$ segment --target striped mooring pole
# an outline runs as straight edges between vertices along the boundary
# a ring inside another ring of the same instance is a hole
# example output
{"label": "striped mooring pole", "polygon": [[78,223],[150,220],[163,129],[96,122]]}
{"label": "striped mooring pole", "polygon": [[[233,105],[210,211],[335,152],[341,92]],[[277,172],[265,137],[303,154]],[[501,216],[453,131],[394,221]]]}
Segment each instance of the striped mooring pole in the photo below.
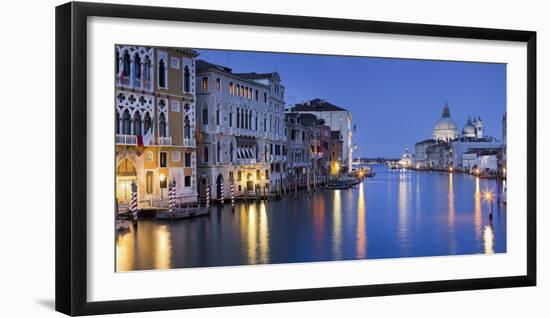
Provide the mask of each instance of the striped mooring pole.
{"label": "striped mooring pole", "polygon": [[231,180],[230,187],[231,203],[232,210],[234,210],[235,204],[234,186],[234,185],[232,181]]}
{"label": "striped mooring pole", "polygon": [[135,182],[136,181],[132,181],[131,188],[132,195],[131,210],[134,224],[136,224],[138,215],[137,204],[137,186]]}
{"label": "striped mooring pole", "polygon": [[222,181],[220,185],[220,191],[221,197],[220,202],[223,206],[224,202],[225,193],[224,190],[224,182]]}
{"label": "striped mooring pole", "polygon": [[173,212],[175,207],[176,182],[174,179],[173,181],[169,183],[169,212],[171,213]]}
{"label": "striped mooring pole", "polygon": [[206,208],[209,208],[210,206],[210,185],[207,185],[206,190]]}

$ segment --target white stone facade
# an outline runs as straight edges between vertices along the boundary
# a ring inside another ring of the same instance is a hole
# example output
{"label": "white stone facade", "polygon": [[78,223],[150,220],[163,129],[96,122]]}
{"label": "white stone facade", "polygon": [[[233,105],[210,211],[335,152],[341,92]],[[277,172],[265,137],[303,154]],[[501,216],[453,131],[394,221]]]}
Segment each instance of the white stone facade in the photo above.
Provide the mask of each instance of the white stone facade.
{"label": "white stone facade", "polygon": [[[286,138],[284,134],[284,104],[273,96],[275,92],[279,92],[283,89],[279,82],[278,75],[271,74],[262,79],[260,74],[255,74],[258,79],[252,78],[251,73],[236,74],[227,68],[199,61],[196,81],[197,89],[197,126],[199,130],[198,139],[198,148],[199,196],[205,196],[205,185],[210,185],[212,198],[221,199],[221,184],[223,184],[223,195],[226,200],[230,197],[230,184],[232,179],[236,195],[244,195],[248,189],[251,194],[256,188],[272,190],[282,182],[286,160],[283,147]],[[279,93],[282,101],[283,95]]]}

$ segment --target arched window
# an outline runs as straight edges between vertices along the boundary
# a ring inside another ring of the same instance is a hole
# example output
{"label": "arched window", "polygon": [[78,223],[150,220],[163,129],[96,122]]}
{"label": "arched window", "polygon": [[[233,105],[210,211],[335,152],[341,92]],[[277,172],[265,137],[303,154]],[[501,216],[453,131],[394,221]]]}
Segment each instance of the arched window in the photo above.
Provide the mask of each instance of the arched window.
{"label": "arched window", "polygon": [[151,127],[151,121],[152,123],[151,117],[148,111],[145,115],[144,126],[144,134],[148,134]]}
{"label": "arched window", "polygon": [[241,119],[240,117],[241,122],[241,126],[242,128],[246,128],[244,124],[244,111],[241,111]]}
{"label": "arched window", "polygon": [[128,51],[125,51],[123,58],[123,76],[125,77],[129,77],[130,75],[130,64],[131,66],[130,57],[130,53],[129,55]]}
{"label": "arched window", "polygon": [[140,56],[136,53],[134,56],[134,78],[138,80],[142,79],[141,78],[141,60]]}
{"label": "arched window", "polygon": [[117,76],[119,75],[120,69],[120,58],[118,50],[115,53],[115,67]]}
{"label": "arched window", "polygon": [[204,125],[208,125],[208,106],[206,103],[203,105],[202,114],[202,124]]}
{"label": "arched window", "polygon": [[137,136],[143,135],[142,134],[142,126],[141,115],[136,111],[134,115],[133,124],[133,134]]}
{"label": "arched window", "polygon": [[240,125],[240,110],[241,109],[237,108],[237,112],[236,123],[237,128],[241,128]]}
{"label": "arched window", "polygon": [[203,152],[203,161],[206,163],[208,163],[209,159],[209,153],[208,148],[205,144]]}
{"label": "arched window", "polygon": [[263,125],[264,131],[267,131],[267,116],[264,116],[264,123]]}
{"label": "arched window", "polygon": [[234,160],[234,147],[232,142],[230,145],[229,153],[230,151],[230,162],[233,162]]}
{"label": "arched window", "polygon": [[248,126],[249,129],[252,129],[252,111],[249,111]]}
{"label": "arched window", "polygon": [[128,110],[125,110],[123,114],[122,127],[122,133],[126,135],[130,135],[131,134],[131,130],[130,123],[131,118],[130,114]]}
{"label": "arched window", "polygon": [[116,134],[120,134],[120,117],[118,111],[115,111],[116,115],[115,113],[116,119],[115,125],[116,129],[115,127]]}
{"label": "arched window", "polygon": [[166,87],[166,77],[165,79],[166,74],[166,70],[165,63],[163,59],[161,59],[159,63],[158,73],[159,79],[159,87],[167,88]]}
{"label": "arched window", "polygon": [[268,160],[268,153],[267,146],[264,146],[264,161],[267,162]]}
{"label": "arched window", "polygon": [[159,117],[159,137],[166,137],[166,118],[164,113],[161,113]]}
{"label": "arched window", "polygon": [[255,129],[257,132],[258,128],[258,112],[256,112],[255,121]]}
{"label": "arched window", "polygon": [[189,139],[191,137],[190,128],[190,121],[188,116],[185,116],[184,123],[184,137],[185,139]]}
{"label": "arched window", "polygon": [[184,91],[186,92],[190,92],[190,74],[188,66],[185,66],[184,71]]}
{"label": "arched window", "polygon": [[151,79],[151,61],[147,55],[145,58],[144,67],[143,72],[144,70],[144,87],[148,87],[148,83],[150,83]]}
{"label": "arched window", "polygon": [[221,146],[219,140],[216,145],[216,153],[217,151],[216,159],[217,163],[220,163],[221,161]]}
{"label": "arched window", "polygon": [[228,117],[229,123],[228,122],[229,127],[233,127],[233,114],[230,110]]}

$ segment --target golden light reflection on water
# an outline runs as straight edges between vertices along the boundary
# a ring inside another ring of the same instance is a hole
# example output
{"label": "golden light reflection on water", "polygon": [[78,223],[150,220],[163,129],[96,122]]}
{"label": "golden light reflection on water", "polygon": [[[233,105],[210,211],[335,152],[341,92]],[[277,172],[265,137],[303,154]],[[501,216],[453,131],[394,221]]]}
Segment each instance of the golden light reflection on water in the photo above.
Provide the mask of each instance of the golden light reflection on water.
{"label": "golden light reflection on water", "polygon": [[117,236],[116,245],[116,271],[130,271],[140,267],[148,269],[168,269],[172,268],[172,245],[170,229],[167,225],[161,224],[140,223],[139,228],[133,228],[128,232]]}
{"label": "golden light reflection on water", "polygon": [[155,262],[154,267],[156,269],[166,269],[171,268],[171,245],[170,232],[167,225],[157,226],[154,235],[155,239],[154,258]]}
{"label": "golden light reflection on water", "polygon": [[450,241],[450,254],[456,254],[456,245],[457,247],[455,228],[455,217],[454,198],[453,177],[453,173],[449,173],[449,184],[448,203],[449,201],[448,208],[448,221]]}
{"label": "golden light reflection on water", "polygon": [[265,201],[260,204],[259,219],[259,261],[263,263],[269,263],[269,233],[268,220]]}
{"label": "golden light reflection on water", "polygon": [[240,211],[240,220],[241,238],[246,248],[247,264],[255,264],[268,263],[270,258],[269,251],[269,231],[267,211],[265,203],[263,202],[258,205],[254,204],[251,204],[247,207],[242,204]]}
{"label": "golden light reflection on water", "polygon": [[367,243],[366,222],[365,207],[364,188],[364,184],[360,182],[358,193],[358,200],[357,207],[358,205],[357,224],[357,239],[356,244],[357,254],[357,258],[367,258]]}
{"label": "golden light reflection on water", "polygon": [[474,199],[474,217],[475,235],[476,241],[480,242],[479,241],[481,238],[481,227],[482,223],[481,210],[481,198],[480,185],[480,181],[479,177],[476,177],[476,185]]}
{"label": "golden light reflection on water", "polygon": [[484,250],[485,254],[494,254],[494,234],[492,226],[488,225],[486,225],[484,231]]}
{"label": "golden light reflection on water", "polygon": [[134,270],[130,260],[134,260],[135,256],[135,243],[133,233],[126,233],[117,237],[116,244],[116,271],[125,271]]}
{"label": "golden light reflection on water", "polygon": [[341,230],[342,226],[341,221],[341,190],[334,190],[333,193],[333,251],[334,259],[341,259],[341,243],[342,245],[341,238],[342,235]]}

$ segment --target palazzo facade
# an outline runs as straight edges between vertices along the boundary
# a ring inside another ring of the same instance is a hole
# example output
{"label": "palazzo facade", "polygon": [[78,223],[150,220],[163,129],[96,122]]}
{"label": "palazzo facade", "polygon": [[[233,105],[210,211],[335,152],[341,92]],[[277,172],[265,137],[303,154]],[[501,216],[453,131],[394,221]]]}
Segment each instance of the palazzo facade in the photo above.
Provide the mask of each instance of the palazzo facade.
{"label": "palazzo facade", "polygon": [[210,197],[214,199],[230,198],[230,184],[233,183],[236,195],[252,194],[255,190],[268,191],[280,185],[283,179],[286,160],[284,145],[286,138],[284,132],[284,88],[277,73],[258,74],[254,73],[234,73],[230,68],[198,60],[196,81],[197,91],[197,123],[198,159],[197,164],[199,183],[199,197],[205,197],[207,185],[211,188]]}
{"label": "palazzo facade", "polygon": [[176,196],[183,201],[193,202],[197,199],[195,117],[195,59],[197,55],[194,51],[187,49],[164,48],[116,45],[115,51],[116,78],[115,111],[116,197],[119,204],[128,203],[131,199],[131,183],[136,182],[138,189],[138,199],[141,205],[161,206],[167,204],[169,182],[176,181]]}

